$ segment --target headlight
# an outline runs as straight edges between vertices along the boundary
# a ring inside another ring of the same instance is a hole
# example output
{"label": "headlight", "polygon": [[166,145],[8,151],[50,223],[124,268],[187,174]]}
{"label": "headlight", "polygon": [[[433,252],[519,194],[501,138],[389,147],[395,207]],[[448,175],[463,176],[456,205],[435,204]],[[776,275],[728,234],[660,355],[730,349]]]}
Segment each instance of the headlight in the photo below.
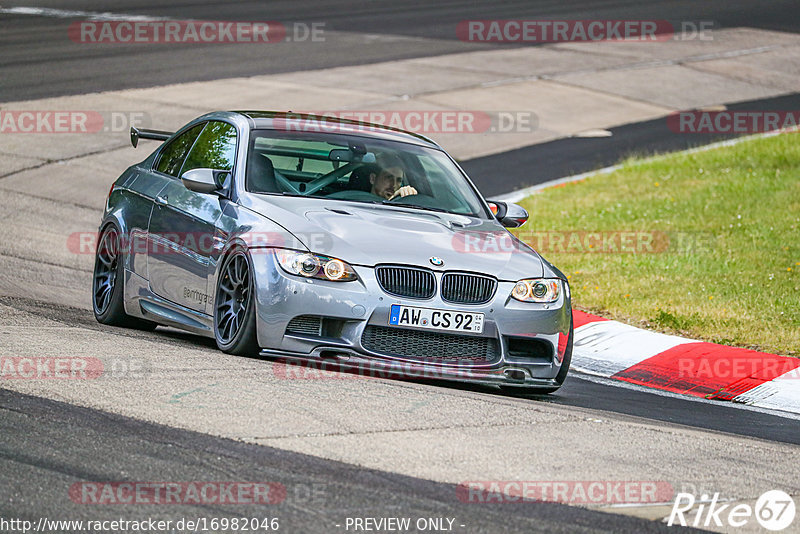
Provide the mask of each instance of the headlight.
{"label": "headlight", "polygon": [[314,278],[332,281],[349,281],[356,280],[357,276],[353,268],[348,264],[338,259],[306,252],[300,252],[291,250],[279,249],[274,252],[281,267],[290,274],[301,276],[308,278]]}
{"label": "headlight", "polygon": [[557,279],[526,279],[518,281],[512,290],[511,296],[515,299],[524,302],[550,303],[558,300],[561,292],[561,280]]}

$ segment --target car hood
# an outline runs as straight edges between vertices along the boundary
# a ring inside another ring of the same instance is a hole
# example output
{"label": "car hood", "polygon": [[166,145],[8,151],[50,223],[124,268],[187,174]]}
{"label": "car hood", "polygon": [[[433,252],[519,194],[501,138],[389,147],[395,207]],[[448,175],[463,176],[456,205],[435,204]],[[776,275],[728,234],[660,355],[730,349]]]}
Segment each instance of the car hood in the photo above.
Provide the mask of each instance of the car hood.
{"label": "car hood", "polygon": [[251,195],[245,206],[282,226],[292,233],[312,252],[338,258],[354,265],[405,264],[435,269],[430,258],[439,258],[445,263],[437,269],[481,272],[509,281],[543,276],[545,269],[542,260],[534,250],[518,240],[495,221],[457,215],[382,205],[371,205],[365,203],[267,195]]}

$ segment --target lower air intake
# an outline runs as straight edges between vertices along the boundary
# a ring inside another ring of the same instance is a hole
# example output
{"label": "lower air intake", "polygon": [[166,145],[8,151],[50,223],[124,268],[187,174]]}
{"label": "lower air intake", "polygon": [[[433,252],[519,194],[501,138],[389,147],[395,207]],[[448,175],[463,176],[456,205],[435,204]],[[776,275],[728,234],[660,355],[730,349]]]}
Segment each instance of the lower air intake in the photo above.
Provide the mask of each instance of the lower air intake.
{"label": "lower air intake", "polygon": [[323,319],[321,316],[305,315],[294,317],[287,325],[286,332],[289,333],[320,336],[322,334],[322,323]]}
{"label": "lower air intake", "polygon": [[454,364],[461,363],[475,365],[492,363],[500,359],[500,353],[497,340],[493,338],[469,336],[375,326],[367,326],[362,336],[362,346],[372,352],[434,363],[445,363]]}

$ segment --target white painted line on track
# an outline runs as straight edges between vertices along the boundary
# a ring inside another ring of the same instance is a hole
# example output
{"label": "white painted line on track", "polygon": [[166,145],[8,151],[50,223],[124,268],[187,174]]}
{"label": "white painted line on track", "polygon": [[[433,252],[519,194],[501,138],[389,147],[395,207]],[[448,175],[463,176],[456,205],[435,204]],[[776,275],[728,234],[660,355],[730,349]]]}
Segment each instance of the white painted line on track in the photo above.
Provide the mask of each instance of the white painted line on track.
{"label": "white painted line on track", "polygon": [[170,19],[163,17],[156,17],[143,15],[121,14],[106,12],[97,12],[36,7],[4,7],[0,6],[0,13],[7,14],[37,16],[55,18],[78,18],[93,21],[161,21]]}
{"label": "white painted line on track", "polygon": [[610,130],[604,129],[590,129],[573,134],[571,137],[578,138],[595,138],[610,137],[614,135]]}

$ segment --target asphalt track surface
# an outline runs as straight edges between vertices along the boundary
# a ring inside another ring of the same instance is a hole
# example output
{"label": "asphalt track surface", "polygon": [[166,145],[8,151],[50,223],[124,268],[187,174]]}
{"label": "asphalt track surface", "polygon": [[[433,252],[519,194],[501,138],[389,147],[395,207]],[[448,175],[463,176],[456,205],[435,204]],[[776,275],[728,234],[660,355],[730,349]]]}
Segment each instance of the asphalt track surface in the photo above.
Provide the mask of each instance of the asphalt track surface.
{"label": "asphalt track surface", "polygon": [[[486,398],[501,397],[521,403],[553,404],[598,410],[622,415],[778,442],[800,445],[800,423],[797,419],[739,407],[727,403],[709,402],[612,381],[572,372],[562,387],[553,395],[528,395],[504,393],[493,387],[441,381],[415,381],[461,392],[469,396]],[[96,332],[106,332],[110,328],[97,323],[90,310],[16,297],[0,297],[0,305],[47,320]],[[207,348],[217,350],[213,340],[172,329],[160,327],[154,332],[144,332],[136,330],[113,328],[112,331],[137,338],[155,340],[180,348]],[[258,357],[248,359],[262,367],[265,374],[269,372],[270,360]]]}
{"label": "asphalt track surface", "polygon": [[[689,149],[712,143],[737,138],[737,134],[711,134],[703,133],[691,134],[677,133],[670,130],[664,118],[610,128],[608,137],[584,137],[563,138],[552,141],[462,162],[463,168],[486,197],[507,193],[563,177],[575,175],[616,164],[628,157],[640,157]],[[733,103],[726,106],[729,111],[795,111],[800,109],[800,92],[772,98]]]}
{"label": "asphalt track surface", "polygon": [[800,30],[800,4],[793,0],[756,1],[752,0],[672,1],[593,1],[581,0],[433,2],[422,0],[399,2],[392,0],[369,1],[340,1],[222,2],[218,0],[169,2],[146,0],[102,1],[2,0],[0,7],[36,6],[60,9],[186,19],[242,21],[278,21],[286,25],[324,23],[325,42],[288,42],[273,44],[221,44],[185,45],[158,44],[97,46],[71,42],[66,35],[70,23],[87,17],[57,18],[10,14],[0,15],[0,102],[233,77],[288,72],[489,49],[501,45],[460,41],[455,33],[459,21],[480,19],[563,19],[712,21],[715,28],[748,27],[790,32]]}
{"label": "asphalt track surface", "polygon": [[[141,518],[142,508],[75,505],[68,498],[68,487],[78,480],[269,480],[287,485],[287,500],[274,508],[286,531],[331,532],[347,516],[457,517],[465,532],[532,532],[653,532],[667,529],[655,522],[572,507],[542,503],[488,508],[458,503],[453,485],[359,467],[271,447],[254,445],[144,422],[117,415],[0,389],[0,482],[3,488],[0,515],[36,519],[43,516],[62,519]],[[582,1],[437,3],[433,2],[309,3],[302,2],[258,3],[115,1],[114,13],[200,19],[259,20],[326,24],[326,43],[290,43],[261,46],[233,45],[113,47],[97,48],[63,41],[70,20],[7,14],[0,17],[0,95],[3,101],[357,64],[491,48],[495,45],[462,43],[455,36],[455,24],[464,19],[541,18],[713,20],[721,27],[745,26],[795,32],[800,28],[797,2],[590,2]],[[553,397],[502,397],[522,405],[555,405],[593,410],[632,420],[799,445],[800,433],[796,419],[595,382],[574,374]],[[611,138],[561,140],[468,162],[464,165],[487,195],[617,162],[621,154],[672,150],[717,139],[669,135],[660,121],[613,128]],[[94,331],[102,330],[88,311],[47,302],[3,298],[4,305]],[[263,507],[186,507],[147,509],[152,517],[265,516]],[[131,334],[177,346],[209,348],[208,340],[158,329],[155,333]],[[102,2],[3,2],[2,7],[26,5],[90,11],[110,11]],[[778,104],[797,110],[797,94],[781,99],[740,104],[741,109],[774,109]],[[479,400],[502,396],[486,388],[435,384]],[[508,176],[497,181],[493,172],[501,160]],[[534,181],[524,174],[536,168]],[[365,47],[365,33],[374,36]]]}
{"label": "asphalt track surface", "polygon": [[[660,532],[666,526],[652,521],[550,503],[532,503],[483,506],[458,501],[455,484],[444,484],[381,470],[367,469],[294,452],[235,441],[132,419],[124,416],[0,389],[0,483],[4,489],[0,515],[36,521],[40,518],[84,520],[122,519],[141,520],[144,516],[175,521],[188,517],[279,517],[284,532],[333,532],[349,517],[454,517],[463,532],[510,532]],[[634,423],[665,424],[669,428],[692,427],[705,431],[706,439],[729,434],[799,445],[798,421],[725,405],[657,394],[642,388],[623,388],[593,381],[574,373],[557,394],[546,396],[504,396],[491,388],[433,382],[423,384],[455,392],[460,398],[492,402],[504,399],[523,406],[552,404],[588,409],[602,418],[614,414]],[[197,505],[163,506],[87,505],[70,501],[70,487],[81,481],[205,481],[209,480],[276,482],[286,487],[286,501],[273,505]],[[90,311],[24,299],[3,297],[0,304],[41,318],[90,331],[160,342],[168,350],[179,353],[194,348],[213,350],[211,340],[160,328],[155,333],[110,329],[96,323]],[[269,374],[271,361],[251,358],[259,373]]]}
{"label": "asphalt track surface", "polygon": [[[690,427],[779,442],[800,445],[800,420],[758,411],[745,409],[725,403],[703,401],[678,395],[666,394],[647,388],[618,383],[573,372],[559,391],[551,395],[524,395],[504,393],[493,387],[438,381],[417,381],[441,388],[447,388],[483,398],[502,397],[522,403],[555,404],[596,410]],[[91,311],[21,298],[0,297],[0,304],[49,320],[101,332],[109,328],[96,322]],[[182,347],[216,348],[213,340],[169,329],[159,328],[153,333],[121,329],[126,335],[147,339],[155,339]],[[269,373],[270,361],[259,358],[250,359],[262,365],[264,373]]]}
{"label": "asphalt track surface", "polygon": [[69,491],[75,480],[118,481],[197,481],[218,480],[281,483],[286,489],[285,501],[274,504],[216,504],[168,506],[151,505],[147,515],[158,520],[205,517],[279,517],[281,532],[343,532],[347,517],[455,518],[453,532],[542,532],[557,533],[608,532],[629,533],[670,531],[669,527],[655,522],[551,503],[508,504],[501,507],[459,502],[455,486],[347,465],[269,447],[257,446],[157,425],[0,389],[0,481],[5,488],[0,514],[37,522],[39,518],[83,520],[143,519],[141,505],[92,506],[71,501]]}

